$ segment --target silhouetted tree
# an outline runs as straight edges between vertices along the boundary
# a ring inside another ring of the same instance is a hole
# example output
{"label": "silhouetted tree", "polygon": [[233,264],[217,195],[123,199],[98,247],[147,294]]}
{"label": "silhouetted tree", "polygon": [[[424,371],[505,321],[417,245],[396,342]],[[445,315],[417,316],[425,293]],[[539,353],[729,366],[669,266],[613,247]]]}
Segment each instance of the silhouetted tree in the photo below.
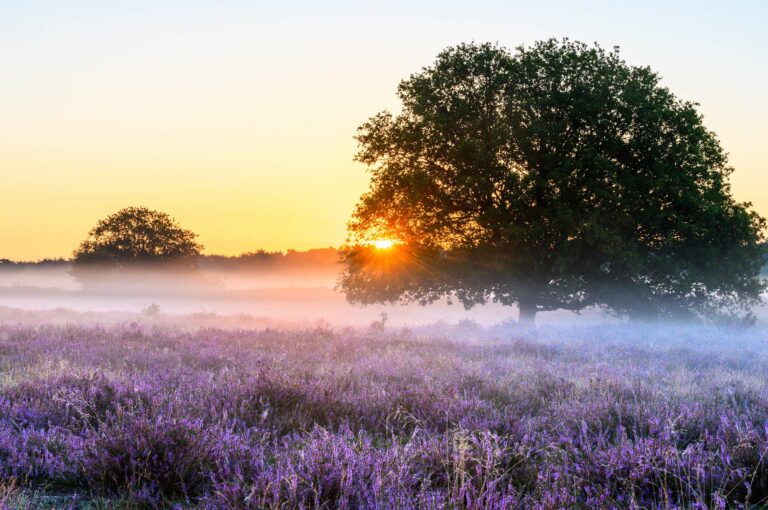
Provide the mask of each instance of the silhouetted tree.
{"label": "silhouetted tree", "polygon": [[[468,307],[491,300],[520,308],[520,321],[532,323],[538,311],[561,309],[578,310],[590,305],[604,305],[621,314],[639,317],[683,317],[727,309],[738,313],[758,301],[762,283],[757,276],[763,260],[760,248],[765,221],[745,203],[737,203],[731,196],[727,158],[714,133],[706,129],[694,103],[678,100],[649,68],[629,66],[613,51],[570,41],[547,40],[512,52],[492,44],[465,44],[442,51],[434,64],[400,83],[401,114],[379,113],[359,128],[357,160],[367,165],[372,177],[370,190],[362,196],[349,224],[350,236],[341,286],[350,301],[364,303],[406,301],[428,303],[449,295]],[[378,250],[367,241],[384,238],[400,241],[390,250]]]}
{"label": "silhouetted tree", "polygon": [[195,240],[196,234],[179,226],[168,214],[141,207],[128,207],[99,221],[74,253],[75,266],[96,265],[123,268],[144,264],[151,264],[161,262],[175,267],[186,268],[193,267],[202,247]]}

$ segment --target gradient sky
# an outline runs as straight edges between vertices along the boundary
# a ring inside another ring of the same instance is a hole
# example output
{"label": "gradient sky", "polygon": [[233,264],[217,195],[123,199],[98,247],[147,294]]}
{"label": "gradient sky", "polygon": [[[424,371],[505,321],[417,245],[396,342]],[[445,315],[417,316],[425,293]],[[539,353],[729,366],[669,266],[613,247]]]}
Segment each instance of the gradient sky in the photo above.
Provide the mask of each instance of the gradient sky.
{"label": "gradient sky", "polygon": [[70,1],[0,0],[0,258],[21,259],[68,256],[98,219],[125,206],[141,205],[165,211],[199,234],[207,253],[235,254],[259,248],[278,250],[338,245],[345,239],[345,224],[359,195],[368,187],[364,167],[353,162],[355,128],[378,110],[396,107],[395,87],[400,80],[430,63],[443,47],[466,41],[493,41],[511,47],[549,37],[568,37],[609,47],[619,45],[628,63],[652,66],[679,97],[699,102],[708,127],[718,133],[736,170],[732,180],[737,199],[752,201],[760,214],[768,215],[768,131],[765,120],[768,115],[768,2],[760,0],[723,2],[685,1],[430,1],[356,2],[166,1]]}

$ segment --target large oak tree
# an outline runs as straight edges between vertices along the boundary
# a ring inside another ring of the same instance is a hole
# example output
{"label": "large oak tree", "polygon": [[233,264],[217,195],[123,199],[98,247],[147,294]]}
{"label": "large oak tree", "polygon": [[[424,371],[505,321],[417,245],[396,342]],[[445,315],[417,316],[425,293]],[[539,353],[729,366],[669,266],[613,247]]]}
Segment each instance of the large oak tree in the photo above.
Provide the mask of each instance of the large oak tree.
{"label": "large oak tree", "polygon": [[[696,104],[676,98],[650,68],[627,65],[617,52],[566,40],[549,40],[512,51],[492,44],[465,44],[442,51],[435,63],[400,83],[401,113],[380,112],[359,128],[357,159],[371,171],[371,185],[358,204],[349,225],[350,238],[340,285],[351,301],[363,303],[409,301],[427,303],[446,297],[458,299],[467,307],[490,300],[519,307],[521,322],[533,322],[537,311],[561,309],[577,310],[599,304],[622,314],[639,317],[683,317],[746,309],[759,300],[764,220],[745,203],[735,202],[727,180],[732,170],[717,137],[704,126]],[[398,241],[390,250],[378,249],[368,241],[385,238]]]}

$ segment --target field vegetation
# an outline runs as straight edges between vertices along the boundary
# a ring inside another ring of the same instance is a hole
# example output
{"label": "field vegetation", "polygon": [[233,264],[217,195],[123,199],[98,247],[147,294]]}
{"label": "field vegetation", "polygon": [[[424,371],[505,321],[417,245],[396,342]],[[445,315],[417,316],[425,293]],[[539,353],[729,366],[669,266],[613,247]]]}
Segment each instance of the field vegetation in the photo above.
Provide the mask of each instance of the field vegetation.
{"label": "field vegetation", "polygon": [[468,322],[404,330],[387,328],[384,320],[369,328],[336,330],[325,323],[305,330],[188,328],[147,317],[108,325],[17,323],[0,324],[0,498],[6,508],[344,508],[545,509],[574,508],[757,508],[768,499],[768,363],[765,331],[702,327],[602,326],[544,327],[528,337],[509,324],[486,328]]}

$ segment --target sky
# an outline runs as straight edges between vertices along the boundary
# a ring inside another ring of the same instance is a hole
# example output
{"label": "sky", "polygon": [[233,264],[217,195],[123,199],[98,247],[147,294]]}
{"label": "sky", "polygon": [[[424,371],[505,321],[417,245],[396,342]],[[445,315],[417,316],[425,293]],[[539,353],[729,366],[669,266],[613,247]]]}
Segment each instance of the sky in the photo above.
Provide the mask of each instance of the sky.
{"label": "sky", "polygon": [[183,226],[197,232],[206,253],[233,254],[259,249],[278,250],[333,246],[343,243],[347,220],[359,196],[368,188],[366,168],[353,161],[356,127],[382,109],[397,109],[396,85],[431,62],[442,48],[464,42],[496,42],[510,48],[552,37],[567,37],[608,47],[618,45],[629,64],[651,66],[678,97],[698,102],[707,126],[718,134],[734,168],[733,191],[738,200],[751,201],[759,213],[768,217],[768,128],[767,1],[489,1],[269,2],[238,0],[68,1],[0,0],[0,258],[23,260],[69,256],[97,220],[126,206],[144,206],[168,212]]}

